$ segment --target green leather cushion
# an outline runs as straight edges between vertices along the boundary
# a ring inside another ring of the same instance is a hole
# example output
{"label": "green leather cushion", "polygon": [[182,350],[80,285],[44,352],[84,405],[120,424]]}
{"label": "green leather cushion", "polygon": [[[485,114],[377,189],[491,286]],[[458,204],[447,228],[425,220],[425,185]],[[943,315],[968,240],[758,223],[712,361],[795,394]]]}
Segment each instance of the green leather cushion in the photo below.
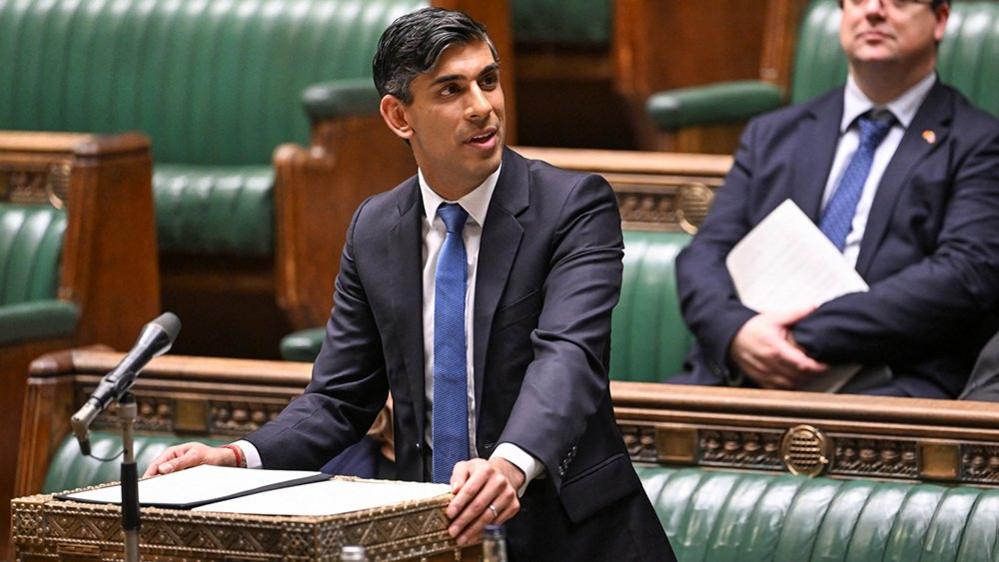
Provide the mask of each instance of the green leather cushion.
{"label": "green leather cushion", "polygon": [[647,112],[657,127],[664,130],[671,130],[690,125],[740,121],[780,106],[781,100],[781,91],[775,85],[760,81],[734,81],[694,87],[671,90],[652,95],[647,102]]}
{"label": "green leather cushion", "polygon": [[269,166],[196,166],[173,164],[159,164],[154,167],[153,184],[159,248],[166,252],[255,256],[272,256],[274,245],[273,169]]}
{"label": "green leather cushion", "polygon": [[676,255],[690,242],[690,235],[683,233],[624,230],[625,255],[621,295],[612,317],[612,341],[610,379],[615,380],[657,382],[681,371],[683,361],[693,342],[693,337],[685,327],[679,306],[674,265]]}
{"label": "green leather cushion", "polygon": [[574,0],[570,2],[563,0],[511,0],[512,23],[514,40],[519,44],[562,45],[572,46],[605,47],[610,43],[612,25],[611,0]]}
{"label": "green leather cushion", "polygon": [[[679,308],[674,267],[675,257],[690,240],[690,235],[679,233],[626,230],[624,234],[625,249],[623,281],[620,301],[613,312],[610,378],[614,380],[657,382],[681,371],[683,361],[693,342],[693,336],[686,328]],[[325,334],[323,327],[294,332],[281,341],[281,356],[287,360],[312,362],[318,354]]]}
{"label": "green leather cushion", "polygon": [[637,471],[681,562],[832,561],[852,562],[883,561],[983,562],[999,560],[999,490],[862,480],[837,480],[786,475],[638,466]]}
{"label": "green leather cushion", "polygon": [[46,205],[23,205],[0,203],[0,306],[56,298],[59,284],[59,264],[66,224],[66,213]]}
{"label": "green leather cushion", "polygon": [[72,302],[52,299],[0,306],[0,345],[37,340],[70,337],[75,331],[79,317],[79,308]]}
{"label": "green leather cushion", "polygon": [[[52,493],[114,481],[120,481],[120,456],[112,461],[100,461],[92,457],[84,457],[80,452],[79,445],[74,437],[70,436],[64,439],[51,460],[41,493]],[[134,449],[138,472],[141,476],[151,461],[169,446],[193,440],[201,441],[210,445],[220,445],[233,441],[222,439],[185,438],[177,436],[144,434],[137,433],[134,439]],[[104,431],[93,431],[90,437],[92,454],[107,459],[122,451],[120,434]]]}

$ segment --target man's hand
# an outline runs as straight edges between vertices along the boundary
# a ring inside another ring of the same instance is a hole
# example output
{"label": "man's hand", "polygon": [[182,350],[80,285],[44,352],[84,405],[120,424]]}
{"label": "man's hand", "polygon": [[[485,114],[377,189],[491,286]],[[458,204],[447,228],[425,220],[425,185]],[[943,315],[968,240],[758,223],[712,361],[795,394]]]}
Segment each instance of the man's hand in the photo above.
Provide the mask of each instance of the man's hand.
{"label": "man's hand", "polygon": [[213,447],[197,442],[190,442],[170,447],[153,460],[142,477],[156,476],[204,464],[223,466],[236,466],[236,457],[234,452],[227,448]]}
{"label": "man's hand", "polygon": [[799,347],[795,344],[790,334],[789,328],[812,312],[814,307],[786,312],[761,313],[747,321],[737,333],[730,347],[730,356],[742,371],[764,388],[789,390],[797,387],[813,375],[825,372],[828,366],[812,359]]}
{"label": "man's hand", "polygon": [[487,524],[502,524],[511,518],[519,511],[520,507],[517,491],[524,482],[525,476],[521,470],[507,460],[500,458],[488,459],[474,459],[457,463],[454,468],[451,479],[452,491],[455,495],[446,510],[446,515],[453,520],[448,530],[452,537],[456,537],[459,545],[466,545],[480,536]]}

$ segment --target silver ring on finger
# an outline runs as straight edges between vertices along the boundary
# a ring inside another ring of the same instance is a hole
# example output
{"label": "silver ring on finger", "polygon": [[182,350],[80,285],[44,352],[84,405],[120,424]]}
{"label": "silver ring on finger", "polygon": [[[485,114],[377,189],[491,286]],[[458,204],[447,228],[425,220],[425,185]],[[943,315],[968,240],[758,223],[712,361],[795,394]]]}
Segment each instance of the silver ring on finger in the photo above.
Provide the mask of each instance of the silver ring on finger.
{"label": "silver ring on finger", "polygon": [[495,521],[498,517],[498,511],[496,507],[492,504],[488,504],[488,508],[491,512],[493,516],[493,520]]}

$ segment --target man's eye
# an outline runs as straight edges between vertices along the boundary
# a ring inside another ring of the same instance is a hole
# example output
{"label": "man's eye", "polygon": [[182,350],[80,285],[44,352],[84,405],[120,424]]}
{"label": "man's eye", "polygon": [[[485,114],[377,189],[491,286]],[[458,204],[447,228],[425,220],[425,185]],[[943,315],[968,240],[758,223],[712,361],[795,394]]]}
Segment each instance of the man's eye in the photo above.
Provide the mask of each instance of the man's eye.
{"label": "man's eye", "polygon": [[442,95],[448,96],[456,94],[460,92],[460,88],[455,84],[447,84],[441,91]]}
{"label": "man's eye", "polygon": [[495,74],[490,74],[485,76],[480,79],[480,86],[484,88],[493,88],[497,86],[499,82],[498,76]]}

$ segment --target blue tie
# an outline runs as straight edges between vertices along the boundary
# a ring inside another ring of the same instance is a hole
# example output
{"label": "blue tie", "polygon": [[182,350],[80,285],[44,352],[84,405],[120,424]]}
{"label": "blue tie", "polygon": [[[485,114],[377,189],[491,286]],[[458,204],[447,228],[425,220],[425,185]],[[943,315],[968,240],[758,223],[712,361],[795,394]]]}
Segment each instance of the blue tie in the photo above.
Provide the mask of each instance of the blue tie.
{"label": "blue tie", "polygon": [[847,166],[834,192],[823,211],[818,227],[842,253],[845,246],[846,238],[850,231],[858,203],[871,168],[875,152],[890,130],[894,122],[894,117],[889,112],[885,111],[877,114],[870,113],[862,116],[857,120],[860,131],[860,144]]}
{"label": "blue tie", "polygon": [[432,439],[433,482],[449,483],[454,464],[469,458],[465,316],[467,264],[462,232],[468,215],[458,204],[443,204],[437,210],[445,225],[447,233],[438,258],[435,281],[434,354]]}

